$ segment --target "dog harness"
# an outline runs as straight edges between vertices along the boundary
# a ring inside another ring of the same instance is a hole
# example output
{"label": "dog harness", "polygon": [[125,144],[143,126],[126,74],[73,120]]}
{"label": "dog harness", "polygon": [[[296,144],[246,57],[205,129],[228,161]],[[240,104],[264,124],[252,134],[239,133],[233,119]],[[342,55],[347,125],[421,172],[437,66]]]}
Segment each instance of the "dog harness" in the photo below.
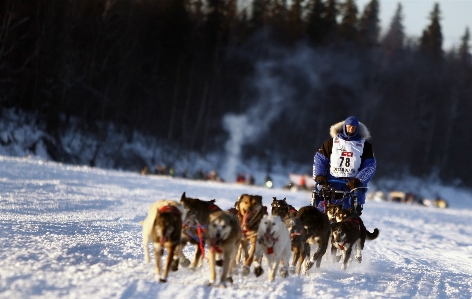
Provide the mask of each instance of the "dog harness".
{"label": "dog harness", "polygon": [[166,205],[168,206],[164,206],[159,209],[158,212],[162,214],[168,213],[172,213],[176,214],[180,216],[181,215],[181,211],[176,207],[172,205]]}
{"label": "dog harness", "polygon": [[272,244],[272,246],[267,246],[267,254],[273,254],[273,248],[275,244],[278,240],[278,238],[274,238],[271,233],[265,233],[263,239],[261,238],[260,242],[263,243],[261,242],[267,243],[271,242]]}

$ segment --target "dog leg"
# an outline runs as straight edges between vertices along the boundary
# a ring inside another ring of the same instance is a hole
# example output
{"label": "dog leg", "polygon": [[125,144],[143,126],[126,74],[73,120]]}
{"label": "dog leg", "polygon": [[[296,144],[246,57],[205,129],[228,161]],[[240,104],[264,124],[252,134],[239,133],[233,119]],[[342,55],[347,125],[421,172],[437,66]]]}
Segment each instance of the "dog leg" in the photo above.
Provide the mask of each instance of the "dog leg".
{"label": "dog leg", "polygon": [[172,262],[174,258],[175,247],[176,246],[171,244],[170,246],[167,246],[167,257],[163,275],[160,277],[159,282],[167,282],[168,273],[171,266]]}
{"label": "dog leg", "polygon": [[161,264],[161,258],[163,249],[159,243],[153,243],[154,249],[155,264],[156,278],[159,278],[160,274]]}
{"label": "dog leg", "polygon": [[306,254],[305,248],[305,244],[302,244],[303,248],[301,253],[300,256],[297,266],[297,272],[296,270],[297,275],[300,275],[302,266],[305,260]]}
{"label": "dog leg", "polygon": [[361,241],[360,239],[356,242],[357,248],[357,253],[355,257],[355,258],[359,264],[360,263],[362,262],[362,250]]}
{"label": "dog leg", "polygon": [[208,255],[208,259],[210,272],[209,286],[213,285],[215,282],[216,278],[215,259],[215,253],[213,249],[211,247]]}
{"label": "dog leg", "polygon": [[246,255],[246,258],[243,266],[242,273],[245,277],[246,276],[250,273],[250,267],[252,264],[254,259],[254,255],[256,250],[256,240],[257,242],[256,236],[254,236],[250,238],[250,242],[251,246],[249,251]]}
{"label": "dog leg", "polygon": [[[254,265],[254,273],[256,277],[257,277],[261,276],[264,272],[264,271],[261,266],[262,258],[262,254],[258,252],[257,250],[255,254]],[[246,268],[243,268],[243,272],[244,270]],[[247,268],[248,270],[250,269],[248,268]],[[244,275],[244,272],[243,273]]]}
{"label": "dog leg", "polygon": [[220,280],[219,287],[227,288],[226,287],[226,283],[228,274],[230,269],[231,257],[229,256],[225,256],[223,260],[222,270]]}
{"label": "dog leg", "polygon": [[345,250],[342,250],[343,255],[342,259],[342,263],[341,270],[345,270],[347,267],[348,262],[352,251],[352,244],[348,244],[344,246],[347,247]]}
{"label": "dog leg", "polygon": [[288,262],[290,258],[290,250],[288,253],[287,251],[285,255],[282,259],[282,268],[280,270],[280,276],[283,278],[285,278],[289,276],[288,266],[289,262]]}
{"label": "dog leg", "polygon": [[316,268],[320,268],[320,266],[322,259],[323,256],[326,252],[328,246],[328,242],[327,242],[329,238],[327,234],[326,237],[317,239],[318,246],[318,250],[315,253],[313,257],[313,260],[316,260]]}
{"label": "dog leg", "polygon": [[182,246],[183,245],[179,244],[175,247],[175,251],[174,253],[172,262],[171,267],[171,271],[176,272],[174,271],[178,271],[179,261],[179,259],[182,255]]}
{"label": "dog leg", "polygon": [[279,266],[280,261],[279,259],[271,258],[267,257],[267,262],[269,269],[269,282],[270,282],[274,281],[277,270]]}
{"label": "dog leg", "polygon": [[300,258],[301,254],[300,249],[295,246],[293,246],[292,249],[293,253],[293,257],[291,265],[289,269],[290,274],[295,274],[295,266],[297,265],[298,261]]}
{"label": "dog leg", "polygon": [[187,241],[184,239],[186,238],[183,234],[182,236],[182,240],[179,247],[179,253],[178,257],[179,259],[179,263],[182,267],[187,268],[190,264],[190,260],[184,255],[183,250],[186,246],[187,245]]}
{"label": "dog leg", "polygon": [[147,233],[143,233],[143,241],[144,255],[145,263],[148,264],[150,263],[149,244],[150,239]]}
{"label": "dog leg", "polygon": [[[302,272],[305,276],[310,269],[311,269],[314,264],[314,260],[306,259],[304,263],[303,264],[302,268]],[[314,251],[312,247],[314,247],[314,245],[310,244],[309,243],[310,251]]]}
{"label": "dog leg", "polygon": [[340,256],[337,256],[338,249],[336,247],[332,242],[331,244],[331,262],[334,263],[339,262],[340,258]]}
{"label": "dog leg", "polygon": [[257,240],[256,236],[254,236],[250,238],[250,242],[251,246],[245,261],[244,265],[250,267],[253,261],[254,257],[254,252],[255,254]]}
{"label": "dog leg", "polygon": [[235,271],[236,269],[236,273],[237,275],[237,270],[235,266],[236,266],[236,262],[235,257],[237,252],[235,251],[233,251],[227,254],[229,260],[229,266],[227,272],[227,276],[226,281],[232,284],[233,282],[232,275],[233,271]]}
{"label": "dog leg", "polygon": [[193,261],[192,262],[189,267],[190,270],[195,270],[198,266],[200,263],[202,254],[202,250],[201,250],[199,245],[197,244],[195,245],[196,249],[196,250]]}

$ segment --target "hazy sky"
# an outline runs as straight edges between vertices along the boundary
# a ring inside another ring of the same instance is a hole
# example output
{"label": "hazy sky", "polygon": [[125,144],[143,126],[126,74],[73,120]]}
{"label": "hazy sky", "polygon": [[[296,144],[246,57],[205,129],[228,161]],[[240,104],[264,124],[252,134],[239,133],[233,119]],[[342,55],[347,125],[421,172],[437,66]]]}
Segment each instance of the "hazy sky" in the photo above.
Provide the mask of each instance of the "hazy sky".
{"label": "hazy sky", "polygon": [[[443,50],[449,50],[453,45],[457,47],[460,43],[460,38],[464,35],[467,25],[472,35],[472,0],[379,0],[380,6],[380,18],[382,30],[388,30],[393,16],[396,10],[398,3],[401,3],[403,8],[403,24],[405,28],[405,32],[408,37],[420,37],[423,31],[430,23],[429,17],[434,7],[434,3],[439,3],[442,18],[441,22],[443,38]],[[366,5],[370,0],[356,0],[359,11],[363,12]]]}

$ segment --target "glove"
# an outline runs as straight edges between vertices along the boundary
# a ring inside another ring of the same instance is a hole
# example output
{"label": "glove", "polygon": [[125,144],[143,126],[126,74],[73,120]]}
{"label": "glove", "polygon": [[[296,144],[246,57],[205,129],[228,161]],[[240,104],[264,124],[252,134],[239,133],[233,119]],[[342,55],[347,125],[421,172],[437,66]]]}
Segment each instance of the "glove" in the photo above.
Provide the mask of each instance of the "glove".
{"label": "glove", "polygon": [[350,180],[346,183],[346,186],[351,190],[362,186],[363,185],[361,181],[357,178],[355,178]]}
{"label": "glove", "polygon": [[315,178],[315,182],[316,182],[320,185],[328,185],[328,181],[325,176],[321,175],[317,175]]}

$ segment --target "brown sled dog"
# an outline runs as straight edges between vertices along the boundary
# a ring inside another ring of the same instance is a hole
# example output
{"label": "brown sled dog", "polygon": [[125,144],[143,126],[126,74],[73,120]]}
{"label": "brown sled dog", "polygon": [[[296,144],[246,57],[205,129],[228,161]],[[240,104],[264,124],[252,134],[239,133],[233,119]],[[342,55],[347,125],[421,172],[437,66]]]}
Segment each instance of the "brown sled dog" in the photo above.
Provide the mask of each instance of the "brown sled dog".
{"label": "brown sled dog", "polygon": [[183,224],[183,228],[181,238],[182,250],[188,242],[196,246],[196,250],[192,261],[190,264],[189,260],[182,255],[181,258],[181,263],[183,267],[189,266],[190,269],[194,269],[200,264],[202,256],[204,255],[205,239],[205,231],[207,227],[210,214],[221,210],[215,203],[215,199],[208,201],[201,200],[197,198],[186,197],[186,193],[184,192],[181,197],[180,201],[186,212],[186,217]]}
{"label": "brown sled dog", "polygon": [[222,211],[218,211],[210,214],[206,233],[206,237],[209,247],[209,255],[208,257],[210,269],[210,276],[209,285],[213,285],[215,283],[216,275],[216,268],[215,270],[216,259],[223,257],[221,276],[219,286],[222,287],[226,287],[226,282],[233,282],[231,275],[232,270],[236,262],[236,256],[241,240],[242,233],[239,220],[236,215],[229,212]]}
{"label": "brown sled dog", "polygon": [[[241,245],[236,258],[236,261],[240,261],[241,256],[243,251],[245,256],[242,272],[243,275],[248,275],[250,271],[250,267],[253,261],[256,247],[257,236],[259,224],[263,216],[267,214],[267,212],[262,203],[262,196],[256,195],[242,194],[235,203],[235,207],[238,211],[238,216],[243,233]],[[248,251],[248,245],[251,245],[250,249]]]}
{"label": "brown sled dog", "polygon": [[[330,223],[327,215],[323,213],[313,206],[305,206],[300,208],[297,215],[305,229],[307,238],[306,241],[310,246],[310,254],[313,253],[311,260],[306,260],[302,272],[305,274],[313,265],[316,261],[316,267],[319,268],[323,256],[326,252],[328,246],[331,229]],[[315,252],[315,245],[319,246]]]}
{"label": "brown sled dog", "polygon": [[[183,219],[185,218],[185,211],[182,205],[173,200],[159,200],[150,206],[146,219],[141,223],[143,227],[143,241],[145,260],[146,264],[150,262],[149,249],[149,241],[152,240],[156,265],[156,274],[160,282],[166,282],[171,264],[177,265],[177,259],[181,251],[179,244]],[[163,273],[161,275],[161,258],[165,247],[168,255]],[[176,265],[174,270],[178,270]]]}
{"label": "brown sled dog", "polygon": [[340,222],[332,224],[332,243],[331,254],[333,258],[337,249],[341,250],[342,260],[341,270],[345,270],[351,254],[354,244],[357,248],[357,253],[355,257],[360,264],[362,260],[362,255],[361,253],[364,247],[365,240],[373,240],[377,238],[379,234],[379,230],[375,228],[373,233],[369,232],[366,228],[361,218],[357,214],[353,214]]}

